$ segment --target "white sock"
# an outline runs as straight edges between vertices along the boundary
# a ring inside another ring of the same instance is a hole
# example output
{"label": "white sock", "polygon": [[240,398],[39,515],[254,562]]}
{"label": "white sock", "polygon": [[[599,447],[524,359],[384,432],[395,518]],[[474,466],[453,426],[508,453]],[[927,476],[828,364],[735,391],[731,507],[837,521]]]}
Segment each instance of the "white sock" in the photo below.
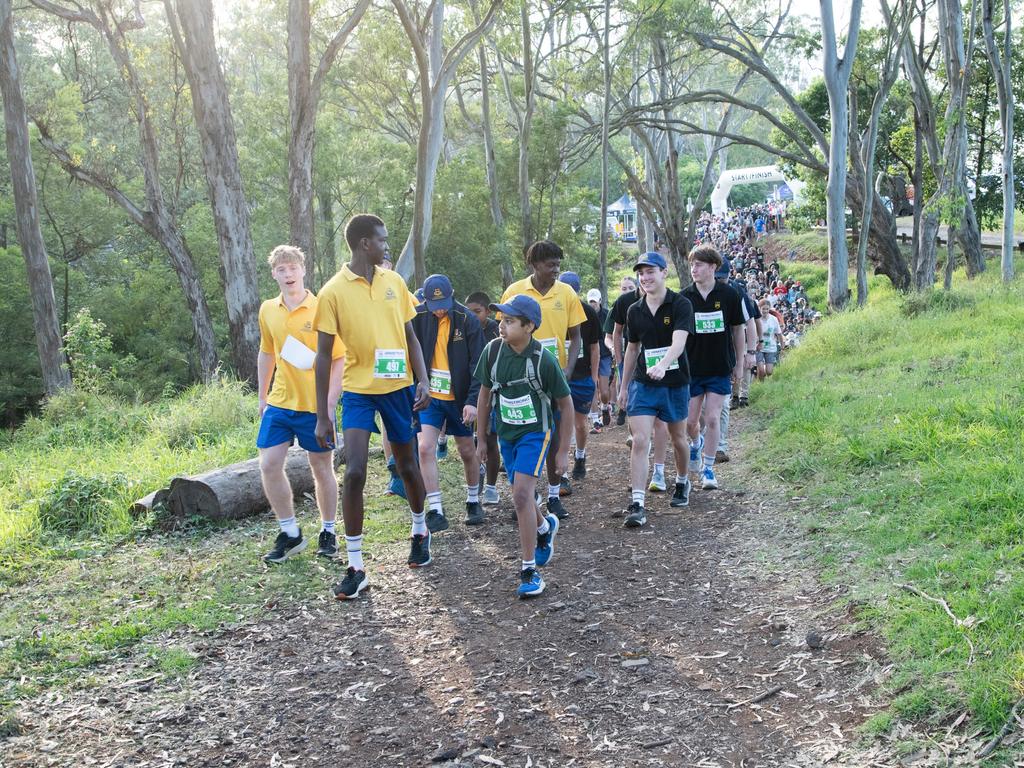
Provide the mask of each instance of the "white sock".
{"label": "white sock", "polygon": [[546,517],[545,517],[542,525],[538,526],[538,534],[542,535],[547,533],[550,529],[550,524]]}
{"label": "white sock", "polygon": [[536,569],[536,563],[535,559],[530,560],[522,560],[522,570],[532,569]]}
{"label": "white sock", "polygon": [[634,489],[632,492],[632,502],[639,503],[642,507],[645,502],[645,491],[642,489],[638,490]]}
{"label": "white sock", "polygon": [[364,570],[361,548],[363,536],[361,535],[351,537],[346,535],[345,537],[347,557],[349,566],[357,570]]}
{"label": "white sock", "polygon": [[688,482],[688,478],[686,474],[679,474],[677,471],[676,480],[676,485],[684,485]]}
{"label": "white sock", "polygon": [[703,455],[703,468],[711,468],[714,466],[716,457],[714,456]]}
{"label": "white sock", "polygon": [[548,485],[548,498],[558,498],[560,495],[560,485],[556,484],[557,485]]}
{"label": "white sock", "polygon": [[427,535],[428,531],[426,524],[426,512],[420,512],[418,513],[412,513],[412,525],[411,534],[412,536],[423,535]]}
{"label": "white sock", "polygon": [[484,487],[485,492],[496,492],[496,485],[489,485],[485,484]]}
{"label": "white sock", "polygon": [[586,458],[586,449],[581,450],[576,448],[575,454],[575,458],[578,460]]}
{"label": "white sock", "polygon": [[336,520],[327,521],[322,519],[322,531],[325,531],[329,533],[334,534],[335,532]]}
{"label": "white sock", "polygon": [[654,463],[654,474],[664,474],[664,464]]}
{"label": "white sock", "polygon": [[435,492],[426,493],[426,499],[429,509],[436,511],[443,515],[442,500],[442,495],[440,491]]}
{"label": "white sock", "polygon": [[479,499],[479,487],[478,483],[473,485],[467,485],[467,503],[478,503]]}
{"label": "white sock", "polygon": [[296,517],[294,515],[288,518],[278,520],[280,530],[285,533],[290,537],[295,537],[299,535],[300,531],[296,521]]}

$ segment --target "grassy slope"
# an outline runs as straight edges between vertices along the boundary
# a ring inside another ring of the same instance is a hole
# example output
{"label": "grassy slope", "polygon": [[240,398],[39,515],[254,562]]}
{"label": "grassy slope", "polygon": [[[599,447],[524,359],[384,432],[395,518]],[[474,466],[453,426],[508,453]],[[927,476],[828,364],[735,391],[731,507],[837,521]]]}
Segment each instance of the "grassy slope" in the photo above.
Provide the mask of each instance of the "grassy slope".
{"label": "grassy slope", "polygon": [[[1024,289],[1019,282],[1007,291],[990,274],[970,284],[961,278],[954,293],[904,298],[876,287],[868,308],[835,316],[814,330],[767,385],[753,388],[753,403],[763,417],[763,467],[811,498],[815,510],[805,521],[828,578],[853,585],[855,597],[865,601],[863,615],[883,631],[898,666],[890,683],[894,707],[872,724],[882,730],[893,717],[937,723],[966,705],[982,725],[997,730],[1024,689],[1024,388],[1020,373],[1024,364],[1018,329],[1024,325]],[[958,625],[936,604],[895,585],[905,583],[946,602],[962,623]]]}

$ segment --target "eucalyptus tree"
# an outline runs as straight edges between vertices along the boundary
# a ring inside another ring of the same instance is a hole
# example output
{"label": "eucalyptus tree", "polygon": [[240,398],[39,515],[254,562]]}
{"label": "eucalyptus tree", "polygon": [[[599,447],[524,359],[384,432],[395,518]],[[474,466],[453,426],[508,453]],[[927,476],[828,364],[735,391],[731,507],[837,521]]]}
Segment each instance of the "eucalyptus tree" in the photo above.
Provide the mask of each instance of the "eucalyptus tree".
{"label": "eucalyptus tree", "polygon": [[[33,5],[76,27],[80,25],[95,32],[109,51],[128,98],[128,109],[135,123],[138,145],[131,162],[121,162],[119,156],[106,157],[97,152],[94,157],[87,157],[63,137],[57,136],[46,115],[34,116],[42,144],[72,178],[96,189],[121,208],[132,222],[156,241],[163,248],[178,279],[192,322],[199,377],[206,382],[216,377],[218,365],[217,347],[210,311],[193,255],[183,236],[174,202],[167,194],[161,171],[160,149],[151,106],[136,60],[143,49],[129,38],[129,33],[144,28],[145,24],[139,3],[121,9],[111,0],[96,3],[91,7],[80,5],[68,6],[48,0],[32,0]],[[128,177],[118,180],[118,174],[140,169],[143,203],[133,198],[137,180]]]}
{"label": "eucalyptus tree", "polygon": [[40,225],[39,208],[28,128],[28,115],[23,96],[14,39],[11,0],[0,0],[0,92],[3,98],[6,148],[11,174],[19,245],[25,262],[32,305],[33,324],[45,392],[50,396],[71,385],[71,380],[64,356],[49,263]]}
{"label": "eucalyptus tree", "polygon": [[1010,0],[1001,0],[1002,10],[1002,47],[997,46],[995,32],[995,0],[982,0],[983,5],[982,18],[983,34],[987,55],[997,88],[1002,142],[1001,165],[1003,200],[1001,263],[1001,275],[1004,282],[1010,282],[1014,275],[1014,261],[1015,179],[1013,163],[1014,157],[1014,96],[1011,77],[1012,45]]}

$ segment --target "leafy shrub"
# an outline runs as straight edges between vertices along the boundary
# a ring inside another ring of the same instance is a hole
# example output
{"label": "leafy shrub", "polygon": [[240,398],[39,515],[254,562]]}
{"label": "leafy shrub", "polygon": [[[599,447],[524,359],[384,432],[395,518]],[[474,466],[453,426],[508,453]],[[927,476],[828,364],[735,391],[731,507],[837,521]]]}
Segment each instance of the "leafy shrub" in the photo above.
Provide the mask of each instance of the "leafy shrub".
{"label": "leafy shrub", "polygon": [[109,389],[112,383],[129,374],[136,362],[133,355],[122,356],[113,351],[113,343],[106,331],[106,326],[102,321],[95,319],[87,308],[83,308],[78,311],[67,330],[64,339],[64,348],[71,364],[72,375],[75,386],[85,391],[94,393]]}
{"label": "leafy shrub", "polygon": [[257,400],[243,382],[224,379],[206,386],[198,385],[191,387],[175,400],[169,402],[166,409],[153,418],[150,424],[150,430],[156,438],[163,441],[172,449],[190,449],[210,444],[221,438],[224,433],[241,428],[249,428],[254,425],[257,414]]}
{"label": "leafy shrub", "polygon": [[926,292],[906,294],[900,305],[901,313],[906,317],[911,318],[927,312],[944,312],[957,313],[973,309],[976,305],[976,299],[968,295],[953,291],[945,291],[931,290]]}
{"label": "leafy shrub", "polygon": [[146,429],[145,408],[110,395],[74,389],[56,394],[47,401],[39,417],[30,417],[15,434],[18,445],[45,448],[62,448],[70,446],[92,446],[131,437],[140,438]]}
{"label": "leafy shrub", "polygon": [[37,513],[40,525],[44,530],[65,535],[75,535],[81,533],[99,533],[107,528],[113,516],[117,514],[118,502],[128,484],[126,476],[116,473],[105,477],[83,476],[69,469],[39,500]]}

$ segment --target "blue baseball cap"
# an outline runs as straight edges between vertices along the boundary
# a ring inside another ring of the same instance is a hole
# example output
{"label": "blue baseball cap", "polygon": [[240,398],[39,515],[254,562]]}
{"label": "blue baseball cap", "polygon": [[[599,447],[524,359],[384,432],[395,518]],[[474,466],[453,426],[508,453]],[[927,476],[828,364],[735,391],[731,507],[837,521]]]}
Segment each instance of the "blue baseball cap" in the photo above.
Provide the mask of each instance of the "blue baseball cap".
{"label": "blue baseball cap", "polygon": [[493,303],[489,305],[489,309],[493,311],[502,313],[510,316],[523,318],[531,322],[535,327],[539,327],[541,323],[541,311],[540,306],[537,301],[530,297],[525,295],[520,294],[515,296],[509,301],[503,304]]}
{"label": "blue baseball cap", "polygon": [[634,271],[638,271],[640,268],[648,266],[664,270],[668,268],[665,258],[659,253],[655,252],[647,252],[639,256],[637,261],[634,265]]}
{"label": "blue baseball cap", "polygon": [[429,311],[446,310],[452,309],[454,291],[449,279],[445,276],[440,274],[434,274],[427,277],[422,287],[423,299]]}
{"label": "blue baseball cap", "polygon": [[581,279],[577,273],[569,271],[561,273],[558,280],[568,285],[578,294],[581,289]]}
{"label": "blue baseball cap", "polygon": [[724,255],[722,263],[715,272],[715,279],[728,278],[731,270],[731,264],[729,258]]}

